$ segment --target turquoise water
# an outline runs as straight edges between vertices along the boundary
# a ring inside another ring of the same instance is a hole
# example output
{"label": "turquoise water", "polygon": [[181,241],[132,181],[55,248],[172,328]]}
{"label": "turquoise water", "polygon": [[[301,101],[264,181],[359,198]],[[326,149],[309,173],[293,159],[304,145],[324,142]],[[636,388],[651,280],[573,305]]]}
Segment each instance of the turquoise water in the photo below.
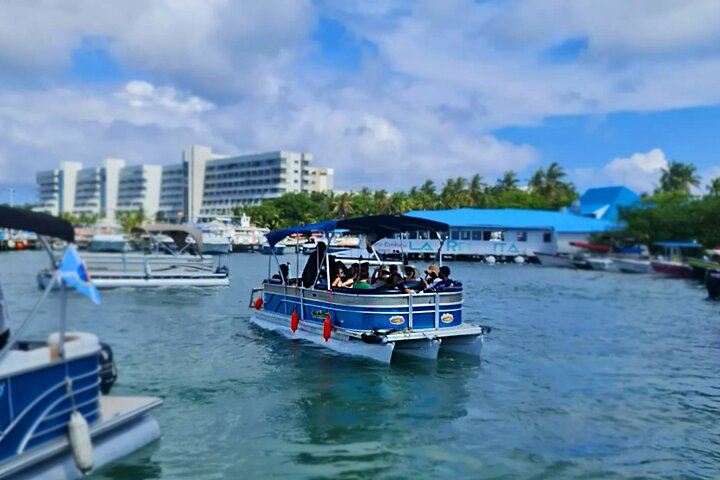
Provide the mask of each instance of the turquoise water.
{"label": "turquoise water", "polygon": [[[479,362],[440,357],[437,363],[406,362],[383,366],[333,355],[313,346],[295,343],[249,325],[249,291],[267,271],[267,256],[238,254],[230,257],[232,286],[220,289],[136,291],[125,289],[104,292],[100,308],[75,295],[70,299],[71,328],[94,332],[114,347],[120,376],[113,393],[160,396],[166,403],[154,413],[164,434],[158,445],[94,475],[93,479],[370,478],[716,478],[720,469],[720,302],[707,302],[705,290],[693,283],[646,276],[549,269],[534,266],[451,264],[454,277],[464,280],[466,319],[493,326]],[[48,261],[41,251],[0,255],[0,274],[16,325],[39,296],[33,275]],[[52,326],[49,315],[34,325],[34,332],[44,336]]]}

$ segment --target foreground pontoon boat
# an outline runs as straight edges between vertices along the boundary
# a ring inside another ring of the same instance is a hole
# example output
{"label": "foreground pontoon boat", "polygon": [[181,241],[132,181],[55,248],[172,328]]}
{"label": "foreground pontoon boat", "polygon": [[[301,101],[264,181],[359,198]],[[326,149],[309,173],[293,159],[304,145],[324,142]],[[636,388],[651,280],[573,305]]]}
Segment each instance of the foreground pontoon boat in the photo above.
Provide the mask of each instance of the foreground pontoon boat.
{"label": "foreground pontoon boat", "polygon": [[[270,276],[273,257],[280,268],[280,263],[274,254],[270,259],[268,278],[260,288],[253,289],[250,301],[253,310],[251,320],[257,325],[292,338],[307,340],[344,354],[358,356],[389,363],[395,353],[435,360],[440,351],[479,356],[485,334],[491,331],[489,327],[465,323],[463,317],[463,288],[459,281],[442,289],[407,294],[405,289],[358,289],[331,287],[325,279],[331,278],[330,256],[326,253],[322,259],[317,254],[308,258],[319,263],[315,280],[308,288],[301,285],[302,278],[283,278],[282,269],[279,278]],[[330,237],[337,230],[363,235],[372,243],[391,235],[418,230],[433,231],[443,243],[440,233],[448,230],[447,224],[418,218],[398,215],[379,215],[323,222],[267,233],[267,239],[270,246],[292,234],[326,233]]]}
{"label": "foreground pontoon boat", "polygon": [[[54,263],[59,265],[34,309],[14,333],[5,329],[0,339],[0,396],[0,478],[74,479],[117,460],[159,439],[160,431],[157,423],[148,412],[162,403],[160,399],[149,397],[125,397],[107,396],[116,375],[111,352],[99,342],[96,336],[88,333],[66,332],[66,264],[55,257],[46,237],[54,237],[68,242],[70,254],[75,253],[73,228],[68,222],[52,216],[4,207],[0,207],[0,228],[19,228],[36,232]],[[28,341],[18,339],[38,313],[54,284],[60,285],[59,310],[57,314],[59,332],[50,334],[47,341]],[[76,280],[90,286],[83,264],[77,262],[69,271]],[[0,325],[7,327],[7,304],[0,291]]]}

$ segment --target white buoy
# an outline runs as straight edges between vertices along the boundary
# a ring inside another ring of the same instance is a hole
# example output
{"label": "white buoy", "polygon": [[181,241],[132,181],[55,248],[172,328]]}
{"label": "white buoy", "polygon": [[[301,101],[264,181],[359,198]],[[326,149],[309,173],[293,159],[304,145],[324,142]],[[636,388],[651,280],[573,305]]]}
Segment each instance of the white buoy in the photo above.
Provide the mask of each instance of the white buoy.
{"label": "white buoy", "polygon": [[75,463],[78,469],[84,474],[92,470],[93,464],[93,453],[92,442],[88,424],[84,417],[78,411],[74,411],[71,415],[69,423],[69,439]]}
{"label": "white buoy", "polygon": [[514,257],[514,262],[517,264],[524,264],[525,262],[525,260],[523,256],[519,255]]}
{"label": "white buoy", "polygon": [[485,258],[485,259],[488,264],[494,264],[496,263],[496,259],[494,256],[490,255]]}
{"label": "white buoy", "polygon": [[7,243],[7,247],[10,249],[14,249],[15,247],[16,246],[14,241],[12,240],[8,240]]}

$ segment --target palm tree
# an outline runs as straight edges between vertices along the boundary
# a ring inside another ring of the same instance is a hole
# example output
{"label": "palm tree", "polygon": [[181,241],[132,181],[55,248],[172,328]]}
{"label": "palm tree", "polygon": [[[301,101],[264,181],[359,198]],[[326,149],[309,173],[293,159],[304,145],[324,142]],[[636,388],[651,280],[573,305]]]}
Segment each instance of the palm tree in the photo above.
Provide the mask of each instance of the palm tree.
{"label": "palm tree", "polygon": [[528,186],[531,191],[535,193],[542,193],[545,188],[546,182],[546,174],[543,168],[541,167],[533,173],[528,183]]}
{"label": "palm tree", "polygon": [[346,192],[339,195],[333,197],[332,212],[336,217],[345,218],[353,212],[353,196],[349,193]]}
{"label": "palm tree", "polygon": [[471,177],[467,190],[467,193],[469,197],[471,204],[476,207],[480,205],[482,198],[484,194],[484,188],[485,186],[482,181],[482,175],[476,174]]}
{"label": "palm tree", "polygon": [[395,214],[403,214],[407,212],[410,208],[408,208],[408,198],[405,193],[401,192],[394,192],[390,197],[388,201],[388,213]]}
{"label": "palm tree", "polygon": [[502,178],[498,179],[497,184],[500,190],[508,190],[516,188],[519,181],[516,172],[512,170],[505,171]]}
{"label": "palm tree", "polygon": [[697,174],[697,169],[695,165],[691,163],[686,164],[678,161],[672,160],[663,171],[660,180],[660,187],[655,191],[661,193],[669,193],[674,192],[689,195],[691,191],[691,187],[698,187],[700,184],[700,178]]}
{"label": "palm tree", "polygon": [[708,194],[711,196],[716,197],[720,197],[720,177],[718,177],[712,180],[711,180],[707,186]]}
{"label": "palm tree", "polygon": [[382,189],[381,190],[375,191],[373,197],[374,203],[375,201],[376,210],[378,214],[384,214],[388,213],[388,206],[389,208],[388,199],[388,194],[386,190]]}

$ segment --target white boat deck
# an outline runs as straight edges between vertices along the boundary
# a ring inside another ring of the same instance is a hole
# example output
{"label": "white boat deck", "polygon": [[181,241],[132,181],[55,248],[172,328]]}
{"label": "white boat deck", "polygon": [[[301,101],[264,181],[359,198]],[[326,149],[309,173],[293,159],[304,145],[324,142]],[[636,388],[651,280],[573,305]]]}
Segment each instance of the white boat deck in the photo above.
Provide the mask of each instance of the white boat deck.
{"label": "white boat deck", "polygon": [[[95,469],[100,468],[143,446],[159,437],[159,429],[155,420],[147,421],[146,413],[162,404],[162,399],[153,397],[100,396],[100,420],[89,427],[94,447]],[[82,475],[75,468],[70,453],[69,440],[65,437],[35,448],[0,464],[0,479],[9,478],[78,478]]]}

